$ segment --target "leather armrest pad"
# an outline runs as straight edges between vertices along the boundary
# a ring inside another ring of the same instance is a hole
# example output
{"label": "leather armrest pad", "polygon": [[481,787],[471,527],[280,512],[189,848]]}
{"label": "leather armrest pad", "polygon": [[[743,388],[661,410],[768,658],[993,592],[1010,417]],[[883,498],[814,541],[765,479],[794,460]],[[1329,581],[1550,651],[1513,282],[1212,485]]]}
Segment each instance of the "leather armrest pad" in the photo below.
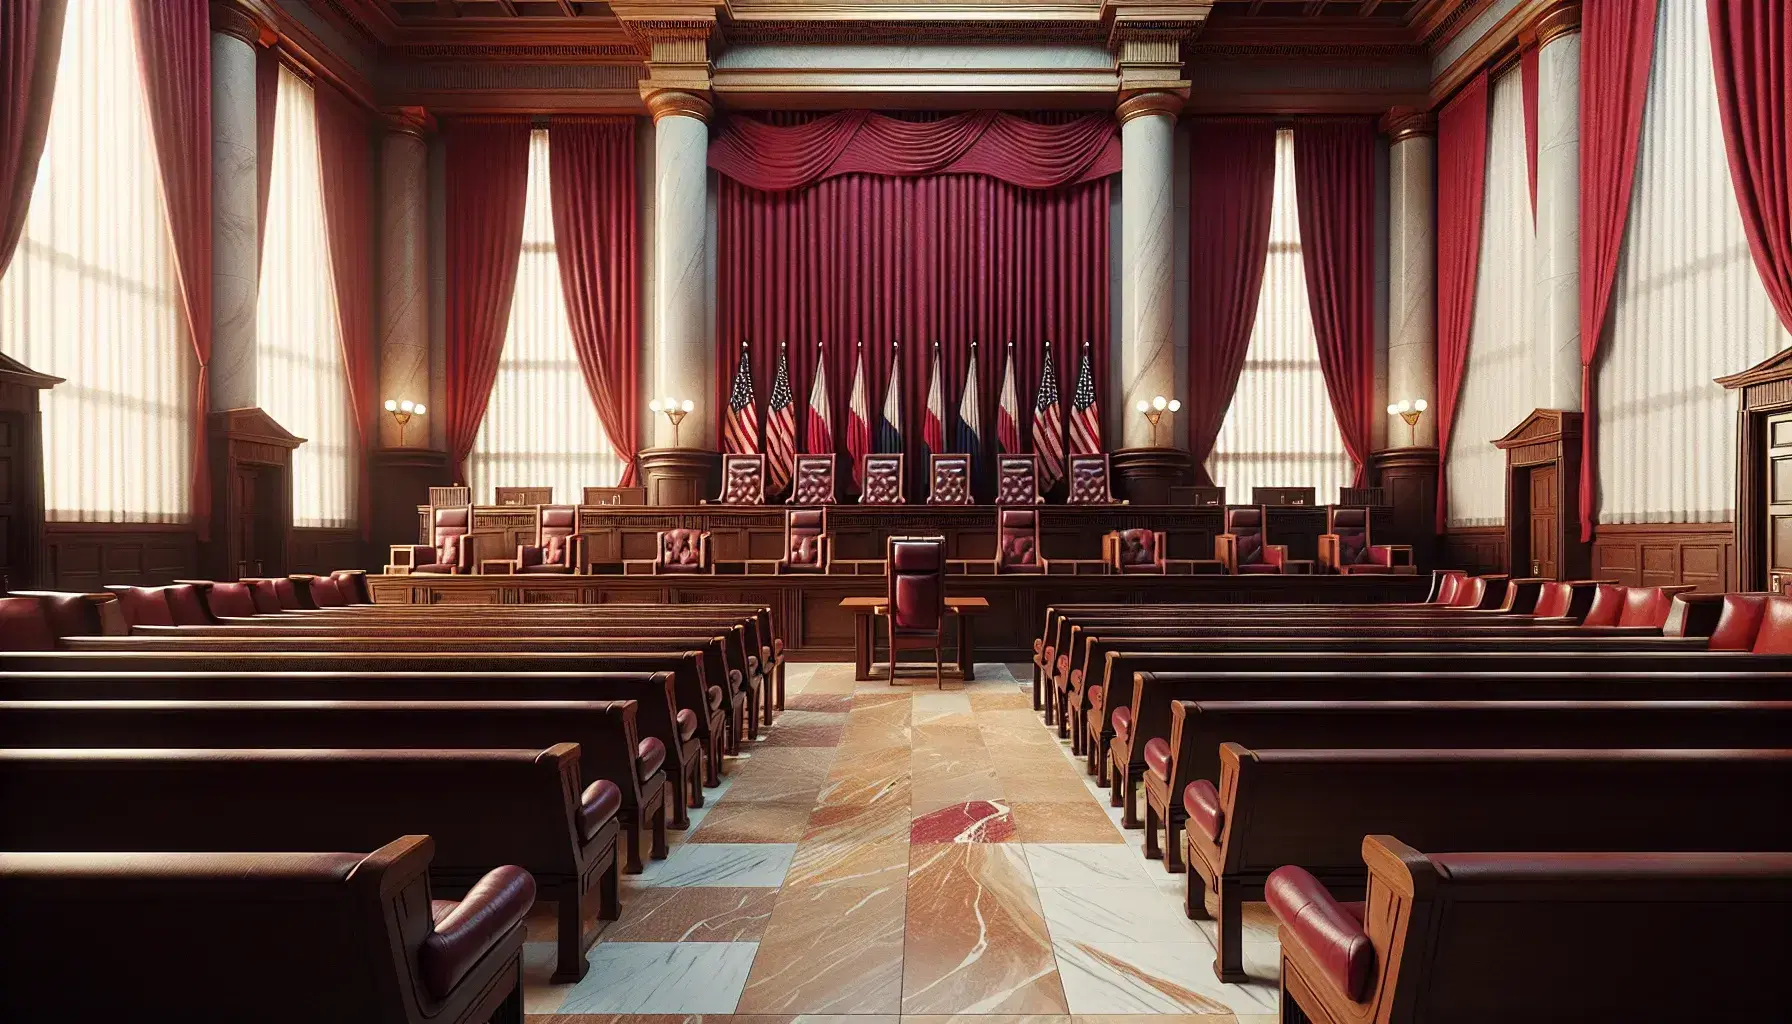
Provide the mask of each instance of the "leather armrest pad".
{"label": "leather armrest pad", "polygon": [[534,902],[536,886],[532,876],[521,867],[506,864],[487,873],[437,924],[425,941],[420,954],[420,968],[424,982],[432,994],[439,999],[446,998],[485,953],[524,919]]}
{"label": "leather armrest pad", "polygon": [[1199,779],[1189,783],[1183,793],[1183,804],[1190,823],[1196,826],[1211,840],[1218,841],[1224,822],[1224,814],[1216,787],[1210,780]]}
{"label": "leather armrest pad", "polygon": [[1277,918],[1333,983],[1351,1000],[1361,1002],[1368,993],[1375,963],[1374,951],[1360,920],[1334,899],[1329,891],[1304,868],[1287,864],[1271,873],[1265,887],[1265,898]]}

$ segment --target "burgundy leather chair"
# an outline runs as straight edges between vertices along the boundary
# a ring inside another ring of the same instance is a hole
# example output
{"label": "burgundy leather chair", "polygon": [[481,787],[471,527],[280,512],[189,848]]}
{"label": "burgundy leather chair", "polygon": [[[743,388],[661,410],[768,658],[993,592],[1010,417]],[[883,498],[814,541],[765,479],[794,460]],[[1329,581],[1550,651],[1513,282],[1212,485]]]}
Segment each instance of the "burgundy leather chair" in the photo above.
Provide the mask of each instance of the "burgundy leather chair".
{"label": "burgundy leather chair", "polygon": [[475,563],[474,545],[470,537],[473,515],[473,506],[432,507],[431,545],[408,545],[391,547],[391,559],[394,567],[406,567],[413,573],[454,574],[472,574]]}
{"label": "burgundy leather chair", "polygon": [[971,485],[971,461],[969,455],[953,453],[929,455],[929,495],[926,503],[933,505],[970,505],[975,503]]}
{"label": "burgundy leather chair", "polygon": [[998,545],[995,568],[998,573],[1042,573],[1046,571],[1046,562],[1039,553],[1039,526],[1038,511],[1030,507],[1002,507],[997,510]]}
{"label": "burgundy leather chair", "polygon": [[868,454],[863,457],[863,487],[859,500],[861,505],[898,505],[906,503],[905,490],[905,456],[899,453],[883,453],[879,454]]}
{"label": "burgundy leather chair", "polygon": [[786,515],[786,556],[779,566],[779,571],[787,573],[825,573],[828,568],[830,540],[828,533],[825,507],[809,508],[788,508]]}
{"label": "burgundy leather chair", "polygon": [[1038,456],[1033,454],[1002,454],[998,459],[996,505],[1031,505],[1040,503]]}
{"label": "burgundy leather chair", "polygon": [[1228,506],[1225,512],[1225,532],[1216,537],[1216,557],[1226,568],[1228,574],[1282,574],[1287,559],[1286,546],[1266,543],[1267,507],[1262,505]]}
{"label": "burgundy leather chair", "polygon": [[887,543],[887,593],[886,616],[889,637],[890,679],[895,680],[899,651],[906,649],[931,649],[934,655],[934,676],[936,685],[943,688],[942,670],[946,611],[945,596],[946,549],[944,537],[890,537]]}
{"label": "burgundy leather chair", "polygon": [[722,481],[720,494],[716,500],[705,504],[739,505],[761,505],[765,504],[767,472],[765,456],[760,454],[724,454],[722,458]]}
{"label": "burgundy leather chair", "polygon": [[792,505],[806,506],[835,504],[837,500],[836,477],[836,460],[833,455],[819,454],[799,454],[795,458],[792,493],[787,502]]}
{"label": "burgundy leather chair", "polygon": [[1111,491],[1111,471],[1109,455],[1105,453],[1069,456],[1068,471],[1069,490],[1066,504],[1077,505],[1124,504],[1116,501]]}
{"label": "burgundy leather chair", "polygon": [[1327,571],[1339,574],[1388,574],[1413,572],[1412,547],[1405,545],[1376,545],[1371,542],[1369,508],[1360,506],[1329,506],[1327,512],[1327,532],[1318,538],[1318,562]]}
{"label": "burgundy leather chair", "polygon": [[711,573],[710,532],[695,529],[679,528],[657,533],[657,552],[653,567],[654,574],[682,573]]}
{"label": "burgundy leather chair", "polygon": [[519,545],[514,572],[529,574],[568,574],[581,572],[584,562],[584,539],[577,531],[578,507],[567,505],[542,505],[536,507],[536,546]]}
{"label": "burgundy leather chair", "polygon": [[340,591],[350,604],[374,604],[364,570],[352,569],[350,570],[335,570],[329,574],[336,582]]}
{"label": "burgundy leather chair", "polygon": [[1104,537],[1104,557],[1112,571],[1121,574],[1166,574],[1166,533],[1145,528],[1131,528],[1112,532]]}

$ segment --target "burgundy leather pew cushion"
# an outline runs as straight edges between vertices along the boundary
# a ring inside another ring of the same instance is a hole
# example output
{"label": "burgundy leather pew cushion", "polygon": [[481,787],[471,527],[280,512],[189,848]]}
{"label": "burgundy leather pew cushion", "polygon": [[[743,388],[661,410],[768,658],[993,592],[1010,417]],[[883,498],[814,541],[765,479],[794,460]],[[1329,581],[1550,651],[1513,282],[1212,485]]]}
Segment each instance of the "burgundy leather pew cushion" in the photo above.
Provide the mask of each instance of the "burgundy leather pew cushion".
{"label": "burgundy leather pew cushion", "polygon": [[366,598],[364,577],[359,577],[356,573],[346,570],[337,570],[330,574],[348,605],[371,603]]}
{"label": "burgundy leather pew cushion", "polygon": [[310,583],[310,593],[313,601],[319,608],[334,607],[345,607],[348,603],[343,596],[335,580],[324,577],[314,577]]}
{"label": "burgundy leather pew cushion", "polygon": [[1183,791],[1183,805],[1190,824],[1196,827],[1212,841],[1218,841],[1224,822],[1224,815],[1216,787],[1211,781],[1203,779],[1191,782]]}
{"label": "burgundy leather pew cushion", "polygon": [[1436,604],[1444,606],[1452,606],[1465,578],[1459,574],[1453,574],[1445,577],[1441,584]]}
{"label": "burgundy leather pew cushion", "polygon": [[1542,585],[1533,613],[1537,618],[1552,618],[1564,616],[1568,613],[1572,596],[1572,586],[1565,582],[1550,582]]}
{"label": "burgundy leather pew cushion", "polygon": [[689,740],[695,735],[699,722],[697,714],[689,709],[680,709],[675,716],[679,735],[681,740]]}
{"label": "burgundy leather pew cushion", "polygon": [[1158,736],[1145,744],[1143,752],[1144,760],[1148,769],[1166,780],[1170,775],[1171,751],[1167,741]]}
{"label": "burgundy leather pew cushion", "polygon": [[1121,707],[1114,710],[1111,716],[1111,722],[1116,736],[1124,742],[1130,741],[1132,725],[1132,715],[1130,707]]}
{"label": "burgundy leather pew cushion", "polygon": [[176,624],[162,588],[126,587],[115,591],[127,624],[131,626],[172,626]]}
{"label": "burgundy leather pew cushion", "polygon": [[510,865],[497,867],[481,878],[453,908],[436,920],[433,932],[425,939],[418,961],[425,987],[438,999],[446,998],[479,960],[529,913],[535,899],[536,887],[533,877],[521,867]]}
{"label": "burgundy leather pew cushion", "polygon": [[638,780],[645,780],[659,770],[666,757],[666,750],[662,741],[656,737],[648,737],[640,740],[637,749],[636,767]]}
{"label": "burgundy leather pew cushion", "polygon": [[42,605],[36,598],[24,597],[0,598],[0,651],[46,651],[56,649],[56,639]]}
{"label": "burgundy leather pew cushion", "polygon": [[1665,624],[1672,605],[1672,596],[1666,593],[1659,587],[1635,587],[1627,589],[1617,625],[1624,627],[1647,627],[1660,628]]}
{"label": "burgundy leather pew cushion", "polygon": [[1620,585],[1599,584],[1591,608],[1581,624],[1585,626],[1614,626],[1618,625],[1624,606],[1627,588]]}
{"label": "burgundy leather pew cushion", "polygon": [[277,613],[283,610],[275,582],[271,580],[260,579],[247,582],[252,601],[253,611],[245,614]]}
{"label": "burgundy leather pew cushion", "polygon": [[1486,580],[1478,577],[1464,577],[1458,586],[1449,607],[1464,608],[1474,608],[1478,606],[1485,594]]}
{"label": "burgundy leather pew cushion", "polygon": [[240,582],[214,583],[205,597],[213,615],[220,617],[249,617],[258,613],[258,606],[252,595],[254,584]]}
{"label": "burgundy leather pew cushion", "polygon": [[588,840],[617,815],[621,807],[621,790],[613,781],[603,779],[591,783],[581,794],[579,820],[583,837]]}
{"label": "burgundy leather pew cushion", "polygon": [[1286,865],[1270,873],[1265,888],[1265,899],[1283,926],[1293,933],[1300,945],[1348,998],[1360,1002],[1368,995],[1375,964],[1374,950],[1358,918],[1333,898],[1328,890],[1306,870],[1296,865]]}
{"label": "burgundy leather pew cushion", "polygon": [[1726,594],[1718,620],[1708,644],[1711,651],[1748,651],[1752,649],[1761,625],[1768,598],[1766,594]]}
{"label": "burgundy leather pew cushion", "polygon": [[[1092,709],[1101,707],[1104,688],[1099,686],[1090,686],[1087,691],[1088,703]],[[1080,680],[1081,674],[1080,670],[1073,674],[1072,685]]]}
{"label": "burgundy leather pew cushion", "polygon": [[1751,650],[1757,654],[1792,654],[1792,597],[1773,595],[1766,598],[1759,629]]}
{"label": "burgundy leather pew cushion", "polygon": [[722,705],[724,696],[724,692],[720,686],[709,686],[707,692],[708,706],[711,711],[719,709]]}
{"label": "burgundy leather pew cushion", "polygon": [[190,584],[176,584],[164,588],[164,595],[175,625],[181,626],[210,624],[213,620],[206,611],[197,587]]}
{"label": "burgundy leather pew cushion", "polygon": [[286,578],[272,579],[274,591],[278,598],[281,610],[296,610],[301,607],[298,601],[295,586],[292,580]]}

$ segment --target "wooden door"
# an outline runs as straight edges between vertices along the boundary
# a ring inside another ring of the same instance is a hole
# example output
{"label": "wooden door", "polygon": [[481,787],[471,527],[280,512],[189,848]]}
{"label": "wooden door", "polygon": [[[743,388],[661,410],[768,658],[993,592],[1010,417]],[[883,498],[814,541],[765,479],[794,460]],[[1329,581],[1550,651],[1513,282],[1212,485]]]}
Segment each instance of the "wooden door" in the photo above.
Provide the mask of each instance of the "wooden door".
{"label": "wooden door", "polygon": [[1532,576],[1547,579],[1559,579],[1559,506],[1558,467],[1554,464],[1534,468],[1530,472],[1529,501],[1529,532]]}
{"label": "wooden door", "polygon": [[27,498],[29,482],[24,476],[31,462],[24,449],[23,418],[16,414],[0,415],[0,587],[24,587],[29,567],[29,512],[23,505]]}
{"label": "wooden door", "polygon": [[238,465],[232,475],[233,499],[231,505],[235,516],[228,527],[233,536],[233,547],[237,556],[235,571],[238,576],[258,576],[262,574],[260,561],[258,524],[260,501],[258,474],[255,467]]}
{"label": "wooden door", "polygon": [[1792,582],[1792,412],[1769,416],[1766,423],[1765,524],[1767,589],[1773,593],[1782,593]]}

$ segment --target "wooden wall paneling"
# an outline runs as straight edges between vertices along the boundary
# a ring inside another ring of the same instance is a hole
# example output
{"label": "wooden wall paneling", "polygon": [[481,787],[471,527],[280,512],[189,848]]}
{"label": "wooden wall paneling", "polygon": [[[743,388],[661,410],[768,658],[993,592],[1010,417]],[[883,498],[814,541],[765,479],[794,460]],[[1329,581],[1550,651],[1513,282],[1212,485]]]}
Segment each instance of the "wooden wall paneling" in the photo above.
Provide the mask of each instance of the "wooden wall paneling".
{"label": "wooden wall paneling", "polygon": [[1701,592],[1722,592],[1736,588],[1737,571],[1733,524],[1724,523],[1640,524],[1610,524],[1599,526],[1593,544],[1593,574],[1600,579],[1612,579],[1630,586],[1694,585]]}
{"label": "wooden wall paneling", "polygon": [[45,525],[46,570],[41,584],[48,589],[93,592],[112,584],[160,585],[201,574],[198,546],[195,534],[190,526],[178,525],[51,522]]}
{"label": "wooden wall paneling", "polygon": [[292,530],[288,562],[289,572],[323,574],[339,569],[363,567],[366,563],[368,554],[358,528],[296,528]]}
{"label": "wooden wall paneling", "polygon": [[1441,566],[1449,568],[1459,568],[1475,574],[1488,574],[1505,573],[1507,569],[1506,529],[1503,525],[1493,526],[1449,528],[1443,536]]}

